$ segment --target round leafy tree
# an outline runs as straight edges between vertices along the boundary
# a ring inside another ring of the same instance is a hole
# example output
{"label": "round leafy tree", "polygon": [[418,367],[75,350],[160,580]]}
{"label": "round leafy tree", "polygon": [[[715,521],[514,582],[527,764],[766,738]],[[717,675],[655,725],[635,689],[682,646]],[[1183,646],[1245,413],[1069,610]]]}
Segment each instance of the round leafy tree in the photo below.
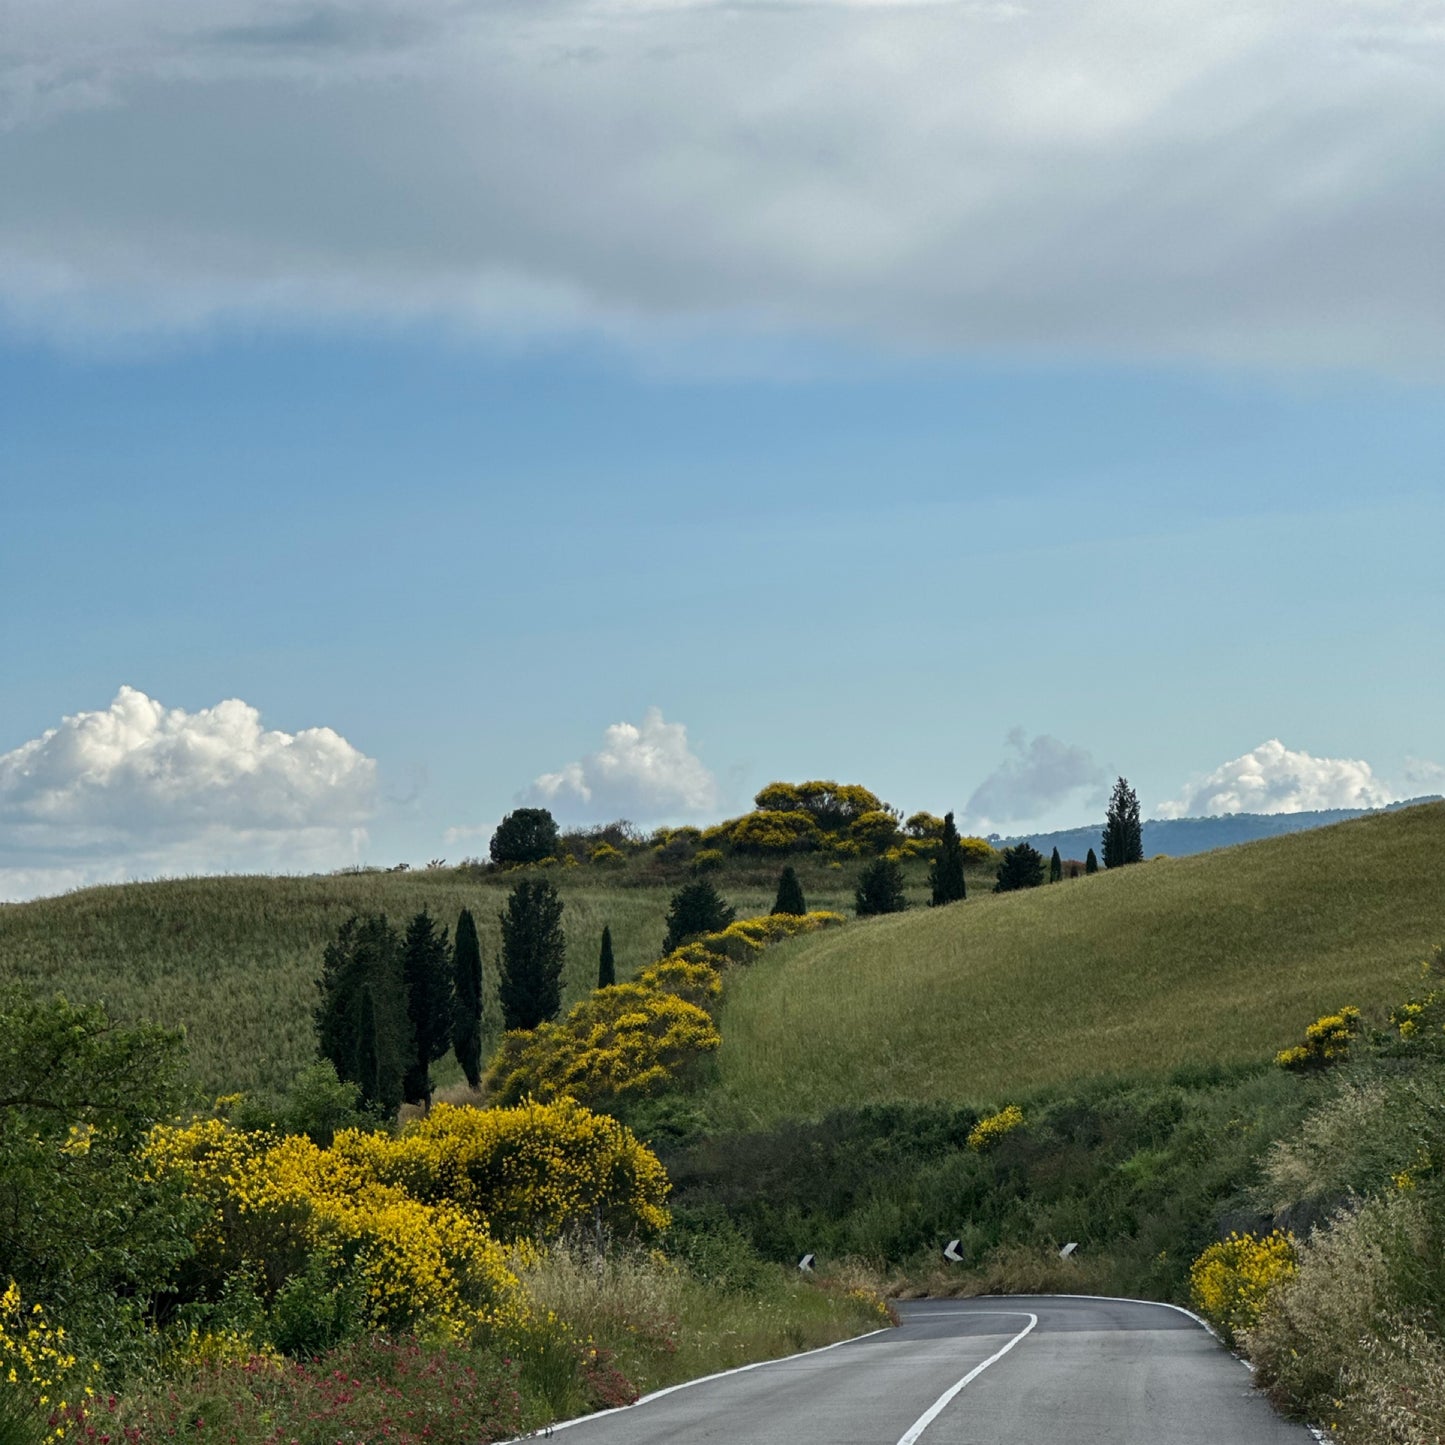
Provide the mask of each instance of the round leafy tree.
{"label": "round leafy tree", "polygon": [[489,849],[492,860],[499,864],[521,864],[534,863],[555,855],[559,837],[557,825],[551,813],[545,808],[520,808],[504,817],[490,841]]}

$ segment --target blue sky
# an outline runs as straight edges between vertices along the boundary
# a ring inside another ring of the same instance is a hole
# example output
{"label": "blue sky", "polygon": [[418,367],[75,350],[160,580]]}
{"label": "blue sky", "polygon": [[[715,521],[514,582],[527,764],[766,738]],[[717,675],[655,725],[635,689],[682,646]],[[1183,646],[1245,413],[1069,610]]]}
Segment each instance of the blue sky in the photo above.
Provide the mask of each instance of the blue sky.
{"label": "blue sky", "polygon": [[[1002,832],[1090,819],[1116,773],[1132,778],[1148,812],[1347,805],[1443,790],[1441,284],[1417,239],[1439,209],[1440,27],[1360,5],[1328,6],[1334,50],[1289,61],[1319,17],[1193,14],[1190,54],[1141,7],[1090,2],[1070,13],[961,5],[750,5],[326,6],[229,0],[211,29],[189,33],[173,8],[140,0],[132,29],[88,32],[25,2],[0,67],[0,405],[0,645],[0,899],[106,878],[245,867],[301,869],[481,853],[496,818],[524,798],[579,821],[721,817],[774,777],[832,776]],[[978,107],[954,101],[949,78],[984,87]]]}

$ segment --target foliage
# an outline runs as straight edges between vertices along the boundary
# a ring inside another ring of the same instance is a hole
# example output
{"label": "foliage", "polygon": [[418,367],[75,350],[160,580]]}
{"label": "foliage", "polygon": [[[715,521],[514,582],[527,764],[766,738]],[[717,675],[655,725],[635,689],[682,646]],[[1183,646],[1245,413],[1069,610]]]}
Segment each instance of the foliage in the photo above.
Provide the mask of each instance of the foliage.
{"label": "foliage", "polygon": [[1049,866],[1049,883],[1055,883],[1063,880],[1063,863],[1056,845],[1052,851]]}
{"label": "foliage", "polygon": [[855,890],[855,910],[858,917],[873,916],[903,911],[907,907],[902,870],[896,861],[884,857],[871,860],[860,873]]}
{"label": "foliage", "polygon": [[506,1029],[531,1029],[556,1016],[560,1006],[560,980],[565,957],[565,938],[561,924],[563,904],[554,886],[545,879],[524,879],[512,889],[504,911],[499,916],[502,937],[499,994]]}
{"label": "foliage", "polygon": [[896,813],[879,808],[863,813],[852,821],[847,830],[847,837],[863,852],[881,853],[892,847],[899,840],[898,819]]}
{"label": "foliage", "polygon": [[1025,1122],[1022,1110],[1016,1105],[1011,1104],[997,1112],[980,1119],[968,1133],[967,1146],[976,1152],[982,1152],[992,1147],[1008,1134],[1023,1127]]}
{"label": "foliage", "polygon": [[667,930],[661,949],[666,955],[695,937],[720,931],[732,922],[736,912],[719,894],[716,888],[706,879],[700,878],[685,885],[672,896],[666,918]]}
{"label": "foliage", "polygon": [[410,1055],[400,940],[384,914],[349,918],[325,949],[321,976],[315,981],[320,997],[313,1014],[319,1054],[334,1065],[338,1078],[360,1085],[364,1102],[387,1111],[395,1109],[403,1098],[403,1082]]}
{"label": "foliage", "polygon": [[1292,1235],[1276,1230],[1262,1237],[1232,1232],[1226,1239],[1212,1244],[1197,1257],[1190,1269],[1191,1301],[1196,1309],[1232,1343],[1256,1324],[1271,1292],[1287,1281],[1297,1270],[1297,1245]]}
{"label": "foliage", "polygon": [[803,891],[794,867],[790,864],[784,866],[779,876],[776,897],[771,911],[775,915],[787,915],[800,916],[805,915],[808,911]]}
{"label": "foliage", "polygon": [[1107,869],[1143,861],[1142,826],[1138,796],[1121,775],[1116,781],[1106,813],[1106,819],[1102,840],[1103,865]]}
{"label": "foliage", "polygon": [[1276,1054],[1274,1063],[1283,1068],[1302,1070],[1319,1070],[1344,1061],[1349,1055],[1351,1041],[1360,1026],[1360,1010],[1352,1006],[1347,1006],[1334,1013],[1324,1015],[1306,1027],[1304,1044],[1289,1047]]}
{"label": "foliage", "polygon": [[602,989],[616,984],[616,970],[610,924],[603,928],[599,954],[598,987]]}
{"label": "foliage", "polygon": [[430,1106],[432,1090],[430,1066],[452,1047],[452,1027],[456,1001],[453,983],[453,958],[445,927],[438,931],[434,921],[424,909],[409,922],[402,947],[402,973],[408,1022],[408,1057],[402,1085],[405,1101]]}
{"label": "foliage", "polygon": [[1085,861],[1085,874],[1088,875],[1096,874],[1099,870],[1098,860],[1094,849],[1090,847],[1087,853]]}
{"label": "foliage", "polygon": [[931,891],[930,906],[939,906],[966,899],[965,863],[964,852],[954,820],[954,814],[950,811],[945,816],[938,838],[938,848],[929,876]]}
{"label": "foliage", "polygon": [[304,1135],[323,1148],[329,1145],[337,1132],[345,1128],[381,1128],[380,1116],[363,1105],[360,1085],[339,1079],[330,1061],[320,1061],[299,1072],[288,1091],[279,1096],[263,1092],[252,1095],[234,1094],[217,1100],[217,1113],[242,1130]]}
{"label": "foliage", "polygon": [[64,1414],[71,1404],[81,1405],[95,1394],[94,1377],[100,1366],[82,1362],[68,1344],[64,1327],[52,1324],[38,1302],[25,1308],[19,1286],[12,1279],[0,1296],[0,1441],[9,1428],[19,1445],[41,1438],[59,1439],[63,1432],[54,1428],[47,1437],[42,1423],[46,1418]]}
{"label": "foliage", "polygon": [[1041,854],[1025,841],[1003,850],[1002,859],[997,869],[994,893],[1003,893],[1041,886],[1044,881],[1044,861]]}
{"label": "foliage", "polygon": [[904,832],[910,838],[926,841],[936,841],[944,834],[945,820],[927,811],[918,811],[909,816],[904,823]]}
{"label": "foliage", "polygon": [[116,1313],[118,1298],[163,1281],[186,1252],[183,1214],[174,1191],[147,1178],[137,1152],[151,1124],[180,1107],[184,1047],[180,1034],[148,1024],[116,1025],[99,1006],[78,1007],[61,998],[36,1002],[8,990],[0,992],[0,1236],[4,1276],[30,1299],[40,1299],[78,1316],[89,1312],[98,1331]]}
{"label": "foliage", "polygon": [[463,908],[458,915],[453,956],[453,1000],[452,1037],[456,1057],[470,1088],[479,1087],[481,1072],[483,993],[482,954],[474,918],[469,908]]}
{"label": "foliage", "polygon": [[804,810],[789,811],[759,811],[746,815],[731,826],[727,838],[737,853],[774,854],[805,851],[820,845],[822,834],[815,819]]}
{"label": "foliage", "polygon": [[546,808],[521,808],[504,816],[490,840],[489,851],[494,864],[514,866],[537,863],[556,854],[559,840],[557,825],[551,813]]}

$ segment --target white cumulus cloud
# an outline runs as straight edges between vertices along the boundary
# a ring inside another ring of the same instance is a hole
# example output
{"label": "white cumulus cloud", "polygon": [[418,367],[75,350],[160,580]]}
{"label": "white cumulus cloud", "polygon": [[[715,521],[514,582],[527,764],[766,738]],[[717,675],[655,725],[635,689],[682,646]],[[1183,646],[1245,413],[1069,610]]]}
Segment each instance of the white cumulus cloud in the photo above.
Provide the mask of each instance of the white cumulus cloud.
{"label": "white cumulus cloud", "polygon": [[0,896],[21,896],[84,883],[164,874],[246,869],[302,869],[337,865],[354,857],[373,809],[377,765],[331,728],[309,728],[293,734],[263,728],[257,709],[236,698],[193,712],[168,707],[127,685],[105,710],[80,712],[0,757]]}
{"label": "white cumulus cloud", "polygon": [[1394,800],[1396,795],[1364,760],[1320,757],[1286,748],[1280,740],[1272,739],[1187,784],[1178,798],[1160,804],[1154,814],[1161,818],[1199,817],[1244,812],[1271,814],[1320,810],[1380,807]]}
{"label": "white cumulus cloud", "polygon": [[600,749],[553,772],[541,774],[522,795],[528,804],[547,807],[569,821],[601,822],[621,817],[640,822],[655,821],[679,815],[695,816],[714,810],[719,797],[716,778],[690,748],[685,724],[665,721],[659,708],[648,708],[640,724],[620,722],[607,727]]}
{"label": "white cumulus cloud", "polygon": [[963,811],[969,825],[982,831],[1011,822],[1035,819],[1084,790],[1098,791],[1106,776],[1087,749],[1046,734],[1028,738],[1023,728],[1015,726],[1006,737],[1009,754],[972,793]]}

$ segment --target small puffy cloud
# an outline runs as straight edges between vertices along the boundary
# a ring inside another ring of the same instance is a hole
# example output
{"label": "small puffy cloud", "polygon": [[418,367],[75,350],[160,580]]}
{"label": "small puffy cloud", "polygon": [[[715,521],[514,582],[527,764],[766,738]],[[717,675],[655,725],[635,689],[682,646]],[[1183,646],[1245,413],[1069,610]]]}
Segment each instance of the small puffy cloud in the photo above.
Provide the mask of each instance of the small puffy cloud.
{"label": "small puffy cloud", "polygon": [[258,710],[237,698],[191,713],[164,705],[132,687],[122,687],[108,709],[66,716],[60,725],[0,756],[0,896],[18,897],[87,883],[161,874],[330,867],[355,856],[374,803],[377,765],[331,728],[311,728],[292,734],[263,728]]}
{"label": "small puffy cloud", "polygon": [[1408,756],[1405,760],[1403,779],[1412,796],[1445,792],[1445,766],[1429,760]]}
{"label": "small puffy cloud", "polygon": [[1098,790],[1105,781],[1105,774],[1088,750],[1046,734],[1028,738],[1023,728],[1016,727],[1010,731],[1006,740],[1011,754],[975,789],[963,811],[971,826],[982,830],[1002,824],[1037,818],[1083,790]]}
{"label": "small puffy cloud", "polygon": [[1155,815],[1161,818],[1199,817],[1244,812],[1272,814],[1334,809],[1363,809],[1384,806],[1396,796],[1364,760],[1319,757],[1286,748],[1280,740],[1273,738],[1240,757],[1228,761],[1204,777],[1190,781],[1178,798],[1159,804]]}
{"label": "small puffy cloud", "polygon": [[682,814],[693,816],[711,811],[718,803],[718,786],[715,777],[690,748],[685,725],[665,721],[659,708],[649,707],[640,725],[621,721],[606,728],[601,749],[552,773],[541,774],[523,794],[522,801],[533,806],[545,806],[565,820],[598,822],[623,817],[638,821],[654,821]]}

